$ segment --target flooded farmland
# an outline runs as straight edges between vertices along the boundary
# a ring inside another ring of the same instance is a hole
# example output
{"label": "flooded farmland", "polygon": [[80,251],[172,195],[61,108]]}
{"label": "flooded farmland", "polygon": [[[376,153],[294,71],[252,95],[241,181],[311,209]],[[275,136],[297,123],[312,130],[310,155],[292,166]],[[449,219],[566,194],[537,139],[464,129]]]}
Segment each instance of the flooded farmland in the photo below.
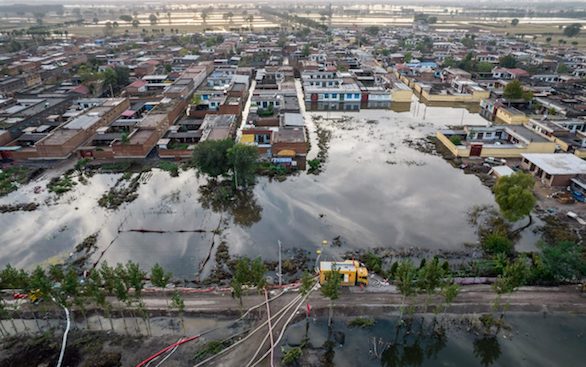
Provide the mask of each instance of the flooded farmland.
{"label": "flooded farmland", "polygon": [[305,320],[292,325],[285,334],[283,345],[290,347],[299,345],[300,341],[307,335],[309,342],[306,348],[303,363],[308,364],[317,360],[322,362],[331,361],[336,366],[520,366],[529,366],[536,367],[559,366],[574,367],[581,366],[586,355],[583,345],[583,332],[586,325],[586,317],[579,315],[560,314],[544,316],[538,316],[534,314],[510,314],[505,317],[509,329],[496,335],[485,335],[468,330],[470,325],[467,319],[475,316],[453,316],[449,318],[450,325],[442,329],[429,317],[424,318],[418,317],[409,326],[397,327],[398,318],[389,316],[376,319],[373,327],[365,329],[348,327],[349,318],[334,318],[332,332],[328,334],[327,319],[311,319],[307,330]]}
{"label": "flooded farmland", "polygon": [[[244,195],[229,203],[216,203],[204,177],[199,177],[194,170],[182,171],[177,178],[157,168],[140,176],[137,199],[114,210],[99,207],[97,202],[120,178],[120,174],[96,174],[59,197],[46,191],[35,193],[37,186],[45,187],[49,178],[41,178],[0,199],[0,204],[39,202],[38,210],[0,214],[0,266],[11,264],[24,267],[64,261],[86,237],[97,233],[96,249],[91,254],[91,263],[136,261],[147,268],[158,262],[179,277],[190,279],[205,277],[211,269],[215,250],[220,242],[227,243],[231,255],[261,256],[268,260],[278,258],[277,242],[282,241],[285,257],[293,249],[303,249],[313,253],[327,240],[326,256],[337,257],[349,250],[380,247],[396,249],[451,250],[466,250],[466,244],[477,242],[476,230],[468,222],[468,211],[475,206],[495,204],[491,192],[475,177],[452,167],[440,157],[415,150],[407,142],[430,135],[439,127],[462,124],[486,124],[485,120],[463,108],[429,107],[413,103],[408,111],[399,113],[388,110],[365,110],[358,112],[321,112],[308,114],[311,143],[309,158],[314,157],[323,144],[327,158],[320,175],[300,173],[280,182],[259,176],[252,195]],[[329,140],[318,147],[316,129],[331,132]]]}

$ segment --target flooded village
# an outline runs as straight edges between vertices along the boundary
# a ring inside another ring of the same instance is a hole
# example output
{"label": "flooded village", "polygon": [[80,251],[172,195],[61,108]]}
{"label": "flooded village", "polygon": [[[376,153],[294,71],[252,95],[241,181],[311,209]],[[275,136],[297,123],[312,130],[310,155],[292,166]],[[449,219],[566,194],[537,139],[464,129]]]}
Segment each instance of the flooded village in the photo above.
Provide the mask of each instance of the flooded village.
{"label": "flooded village", "polygon": [[0,5],[6,24],[0,28],[0,353],[0,366],[46,365],[93,366],[254,366],[388,366],[479,365],[580,366],[586,356],[581,345],[585,323],[586,145],[586,51],[581,30],[586,14],[580,7],[565,14],[554,6],[533,11],[502,9],[493,17],[483,16],[484,7],[347,5],[329,4],[120,5],[103,7],[44,5],[45,16],[25,6]]}

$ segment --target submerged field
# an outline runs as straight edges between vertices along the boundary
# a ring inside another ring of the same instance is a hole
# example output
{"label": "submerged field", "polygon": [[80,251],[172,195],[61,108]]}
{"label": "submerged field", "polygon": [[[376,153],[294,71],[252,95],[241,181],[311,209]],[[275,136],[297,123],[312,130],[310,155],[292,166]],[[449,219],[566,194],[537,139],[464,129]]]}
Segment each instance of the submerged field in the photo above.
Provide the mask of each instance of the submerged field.
{"label": "submerged field", "polygon": [[[63,262],[76,251],[76,246],[89,236],[97,235],[95,247],[90,253],[89,263],[135,261],[147,268],[158,262],[179,277],[191,280],[205,278],[212,268],[215,251],[220,243],[226,243],[231,255],[261,256],[268,261],[278,257],[277,241],[282,241],[285,256],[293,256],[293,249],[302,249],[313,255],[324,239],[328,241],[324,257],[338,258],[347,251],[371,248],[401,249],[438,252],[449,251],[472,252],[465,245],[478,243],[475,228],[468,222],[469,212],[474,207],[494,204],[493,194],[478,179],[452,167],[440,157],[421,152],[411,147],[409,142],[432,134],[439,127],[455,124],[486,124],[481,117],[459,108],[417,106],[414,102],[409,111],[398,113],[387,110],[364,110],[359,113],[332,112],[311,113],[308,124],[311,140],[310,160],[321,150],[328,155],[320,175],[302,173],[288,177],[283,183],[260,176],[252,193],[227,203],[217,201],[213,190],[206,186],[206,179],[192,170],[182,171],[177,178],[158,168],[134,177],[138,183],[137,198],[114,209],[107,209],[98,205],[98,201],[121,179],[122,174],[94,174],[60,196],[46,191],[35,193],[36,186],[44,188],[49,179],[41,177],[0,199],[0,205],[33,202],[40,204],[35,211],[20,211],[0,214],[0,227],[3,246],[0,250],[0,267],[9,264],[30,268],[37,264]],[[518,245],[521,250],[532,249],[535,239],[528,229],[528,236]],[[328,141],[321,141],[317,130],[330,132]]]}
{"label": "submerged field", "polygon": [[300,365],[309,365],[316,361],[323,363],[330,362],[336,366],[486,366],[533,366],[537,367],[556,366],[577,367],[582,365],[586,354],[583,348],[583,331],[586,326],[586,318],[582,315],[559,314],[543,316],[532,314],[510,314],[505,317],[507,328],[496,335],[486,335],[473,329],[479,315],[450,316],[434,321],[433,317],[417,317],[406,325],[398,326],[398,318],[389,316],[375,319],[375,325],[369,328],[349,327],[352,318],[342,317],[334,320],[332,332],[328,332],[327,319],[311,319],[306,333],[306,322],[302,321],[291,326],[285,335],[283,346],[287,348],[298,345],[305,335],[309,338]]}

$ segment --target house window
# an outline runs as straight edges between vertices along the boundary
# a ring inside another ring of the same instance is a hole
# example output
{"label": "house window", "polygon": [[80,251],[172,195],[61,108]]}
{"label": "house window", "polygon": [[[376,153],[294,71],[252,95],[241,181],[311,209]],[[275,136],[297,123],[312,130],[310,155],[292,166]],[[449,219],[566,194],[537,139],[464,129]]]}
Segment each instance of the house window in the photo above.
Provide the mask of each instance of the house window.
{"label": "house window", "polygon": [[268,134],[257,134],[259,135],[255,135],[255,143],[260,144],[269,144],[270,142],[270,135]]}
{"label": "house window", "polygon": [[498,131],[496,132],[495,133],[495,138],[497,139],[501,139],[502,133],[502,131]]}
{"label": "house window", "polygon": [[482,139],[484,138],[484,133],[481,132],[477,134],[477,139],[481,140]]}
{"label": "house window", "polygon": [[346,98],[349,99],[353,98],[352,97],[352,94],[346,94]]}
{"label": "house window", "polygon": [[328,99],[329,98],[329,94],[325,93],[327,94],[324,94],[324,99]]}
{"label": "house window", "polygon": [[357,99],[361,98],[360,97],[360,94],[356,93],[358,94],[354,94],[354,98]]}
{"label": "house window", "polygon": [[333,93],[332,96],[333,99],[337,99],[338,97],[339,96],[335,93]]}

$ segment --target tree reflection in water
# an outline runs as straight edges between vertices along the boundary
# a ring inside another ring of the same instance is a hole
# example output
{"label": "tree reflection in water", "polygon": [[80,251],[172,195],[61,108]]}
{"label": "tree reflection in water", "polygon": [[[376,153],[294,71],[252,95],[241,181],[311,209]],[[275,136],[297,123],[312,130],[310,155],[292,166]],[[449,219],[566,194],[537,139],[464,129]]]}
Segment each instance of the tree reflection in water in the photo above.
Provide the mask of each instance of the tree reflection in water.
{"label": "tree reflection in water", "polygon": [[501,354],[500,345],[496,336],[486,336],[475,340],[473,344],[473,352],[475,357],[479,359],[483,367],[487,367],[493,365],[497,361]]}
{"label": "tree reflection in water", "polygon": [[199,187],[199,196],[198,200],[203,208],[212,210],[219,213],[227,213],[232,217],[235,224],[248,227],[260,221],[261,217],[262,209],[258,204],[252,190],[233,190],[231,181],[215,181],[215,180]]}
{"label": "tree reflection in water", "polygon": [[426,358],[433,360],[437,358],[437,354],[447,345],[447,336],[444,328],[438,327],[435,321],[430,325],[425,325],[425,319],[421,318],[418,329],[414,327],[415,320],[409,320],[396,326],[395,339],[385,349],[381,356],[381,365],[387,367],[394,367],[421,366]]}

